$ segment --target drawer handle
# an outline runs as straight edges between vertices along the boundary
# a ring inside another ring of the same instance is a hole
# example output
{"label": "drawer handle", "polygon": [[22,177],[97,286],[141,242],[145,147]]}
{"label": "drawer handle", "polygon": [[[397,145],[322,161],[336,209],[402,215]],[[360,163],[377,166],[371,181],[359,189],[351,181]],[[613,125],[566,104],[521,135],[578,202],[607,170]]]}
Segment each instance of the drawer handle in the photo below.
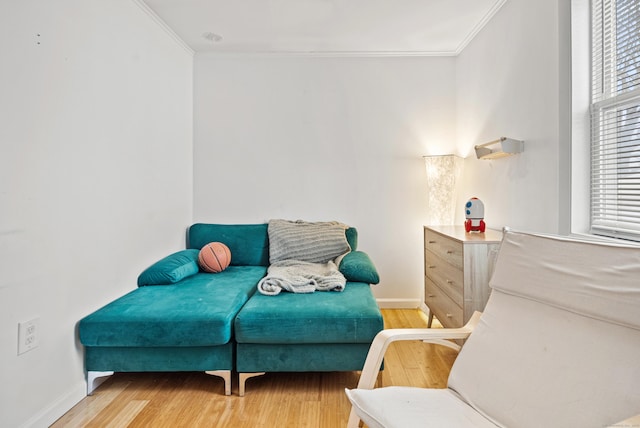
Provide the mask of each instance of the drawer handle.
{"label": "drawer handle", "polygon": [[447,284],[453,284],[453,281],[448,279],[446,281]]}
{"label": "drawer handle", "polygon": [[434,265],[429,265],[428,267],[429,269],[433,269],[437,267]]}
{"label": "drawer handle", "polygon": [[447,250],[446,253],[449,254],[453,254],[454,251],[452,250]]}
{"label": "drawer handle", "polygon": [[432,298],[437,297],[433,294],[428,294],[429,299],[430,298]]}
{"label": "drawer handle", "polygon": [[452,318],[453,315],[451,313],[447,313],[446,316],[448,318]]}
{"label": "drawer handle", "polygon": [[437,242],[434,240],[429,240],[428,242],[429,244],[433,244]]}

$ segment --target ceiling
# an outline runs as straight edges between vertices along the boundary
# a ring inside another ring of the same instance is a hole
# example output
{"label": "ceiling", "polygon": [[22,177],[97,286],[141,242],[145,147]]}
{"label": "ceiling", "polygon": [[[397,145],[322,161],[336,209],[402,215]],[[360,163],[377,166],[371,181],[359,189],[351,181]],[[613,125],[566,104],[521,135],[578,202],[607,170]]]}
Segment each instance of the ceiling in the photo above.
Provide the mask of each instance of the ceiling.
{"label": "ceiling", "polygon": [[140,0],[193,50],[197,52],[242,53],[280,53],[350,55],[454,55],[460,52],[506,0]]}

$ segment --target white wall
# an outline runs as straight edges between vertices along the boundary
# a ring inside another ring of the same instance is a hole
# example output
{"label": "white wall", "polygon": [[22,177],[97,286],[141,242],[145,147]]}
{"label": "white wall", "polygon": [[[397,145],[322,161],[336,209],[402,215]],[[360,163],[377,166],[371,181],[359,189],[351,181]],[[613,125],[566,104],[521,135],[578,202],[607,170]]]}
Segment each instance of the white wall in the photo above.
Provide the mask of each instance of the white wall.
{"label": "white wall", "polygon": [[[485,219],[489,227],[500,229],[505,226],[540,232],[568,233],[570,197],[570,66],[568,1],[543,0],[539,1],[509,0],[457,58],[456,68],[457,114],[457,134],[458,150],[468,154],[459,193],[458,221],[464,221],[463,203],[471,196],[479,197],[485,204]],[[476,160],[472,146],[494,140],[502,136],[525,140],[525,153],[508,158],[489,161]]]}
{"label": "white wall", "polygon": [[379,269],[382,282],[373,290],[383,306],[417,306],[423,279],[422,226],[426,218],[425,175],[422,155],[443,153],[454,139],[455,91],[455,58],[397,58],[253,56],[224,57],[197,54],[195,63],[194,124],[194,220],[205,222],[234,223],[265,222],[272,218],[342,221],[358,228],[361,249],[369,253]]}
{"label": "white wall", "polygon": [[[87,314],[135,287],[137,274],[156,259],[184,246],[184,229],[192,219],[192,56],[131,0],[25,0],[0,4],[0,50],[2,57],[0,88],[0,245],[0,427],[47,426],[85,395],[82,348],[77,339],[77,322]],[[17,323],[39,317],[39,347],[17,357]]]}
{"label": "white wall", "polygon": [[[265,221],[274,217],[314,219],[339,219],[359,227],[363,248],[371,254],[380,270],[383,283],[374,289],[381,305],[405,304],[422,298],[422,243],[419,231],[426,218],[425,181],[421,155],[455,153],[467,156],[458,192],[457,224],[464,221],[463,205],[472,195],[484,200],[487,225],[498,230],[505,226],[540,232],[568,233],[570,214],[570,69],[569,0],[537,2],[509,0],[457,58],[340,58],[196,56],[195,70],[195,115],[194,214],[196,221],[241,223]],[[505,136],[525,140],[525,153],[505,159],[484,162],[476,159],[472,147]]]}
{"label": "white wall", "polygon": [[[185,225],[193,221],[232,223],[264,222],[271,218],[338,219],[360,229],[360,248],[368,252],[379,267],[383,282],[373,290],[383,306],[411,306],[422,297],[422,227],[427,211],[423,155],[457,152],[469,155],[459,194],[458,222],[462,221],[462,205],[470,195],[484,199],[489,227],[511,226],[539,231],[562,232],[568,218],[569,125],[568,116],[568,0],[531,2],[510,0],[457,58],[196,57],[194,93],[191,55],[131,0],[60,0],[26,0],[0,4],[0,46],[3,56],[0,85],[0,353],[0,426],[46,426],[85,395],[82,353],[75,331],[78,319],[134,287],[137,274],[147,265],[183,245]],[[525,140],[525,153],[509,159],[482,163],[472,156],[472,146],[504,135]],[[17,357],[17,322],[40,318],[40,347]],[[195,110],[195,145],[192,149],[192,96]]]}

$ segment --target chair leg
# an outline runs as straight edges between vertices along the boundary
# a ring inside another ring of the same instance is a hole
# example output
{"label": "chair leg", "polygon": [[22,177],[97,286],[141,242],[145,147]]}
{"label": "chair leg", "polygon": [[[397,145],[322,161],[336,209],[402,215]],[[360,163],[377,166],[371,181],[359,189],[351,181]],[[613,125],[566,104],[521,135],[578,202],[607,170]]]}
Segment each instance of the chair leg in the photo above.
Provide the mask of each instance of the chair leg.
{"label": "chair leg", "polygon": [[215,371],[205,371],[205,373],[214,376],[221,377],[224,381],[225,391],[225,395],[229,396],[230,394],[231,396],[231,371],[229,370],[217,370]]}
{"label": "chair leg", "polygon": [[358,428],[362,426],[362,422],[361,420],[355,411],[352,406],[349,417],[348,421],[347,428]]}
{"label": "chair leg", "polygon": [[243,397],[245,394],[245,386],[246,380],[252,377],[260,376],[265,374],[265,372],[255,372],[253,373],[239,373],[239,396]]}

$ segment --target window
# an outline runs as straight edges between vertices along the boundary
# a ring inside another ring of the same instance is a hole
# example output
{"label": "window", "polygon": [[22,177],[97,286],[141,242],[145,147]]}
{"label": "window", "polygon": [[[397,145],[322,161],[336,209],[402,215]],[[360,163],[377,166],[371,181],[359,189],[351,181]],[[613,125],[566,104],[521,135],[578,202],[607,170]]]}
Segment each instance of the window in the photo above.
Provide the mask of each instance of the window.
{"label": "window", "polygon": [[591,12],[592,21],[591,46],[591,192],[591,233],[640,241],[640,0],[593,0]]}

